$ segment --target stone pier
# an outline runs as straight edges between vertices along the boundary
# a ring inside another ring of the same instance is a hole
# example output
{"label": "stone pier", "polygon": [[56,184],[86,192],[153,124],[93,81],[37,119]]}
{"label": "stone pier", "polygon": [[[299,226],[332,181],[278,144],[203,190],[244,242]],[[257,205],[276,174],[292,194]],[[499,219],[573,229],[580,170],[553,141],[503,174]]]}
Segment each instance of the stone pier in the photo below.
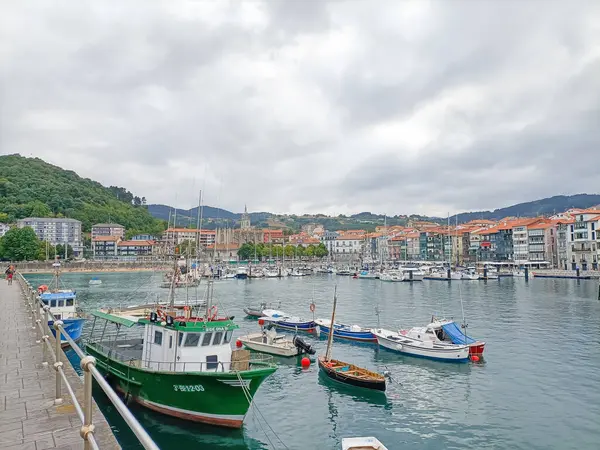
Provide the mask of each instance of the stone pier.
{"label": "stone pier", "polygon": [[[42,343],[36,343],[36,330],[32,328],[32,319],[28,313],[21,289],[16,278],[9,287],[6,280],[0,278],[0,450],[39,450],[57,448],[64,450],[71,449],[83,449],[84,443],[80,435],[81,423],[69,394],[63,383],[62,390],[63,404],[55,406],[55,388],[56,372],[53,367],[54,359],[49,350],[44,351]],[[119,449],[120,447],[106,420],[94,401],[93,410],[93,422],[95,426],[95,436],[100,449]],[[83,383],[61,350],[60,356],[68,380],[83,409]],[[50,334],[50,340],[54,348],[54,339]]]}

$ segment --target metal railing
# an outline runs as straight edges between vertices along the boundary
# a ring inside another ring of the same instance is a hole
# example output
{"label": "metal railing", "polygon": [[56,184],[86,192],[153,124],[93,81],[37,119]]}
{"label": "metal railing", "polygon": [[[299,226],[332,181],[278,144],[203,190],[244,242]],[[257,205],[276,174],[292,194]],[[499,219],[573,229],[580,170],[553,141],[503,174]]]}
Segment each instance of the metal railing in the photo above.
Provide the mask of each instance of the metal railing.
{"label": "metal railing", "polygon": [[[63,383],[72,400],[78,416],[82,423],[80,434],[84,442],[84,450],[100,450],[94,434],[95,428],[92,415],[93,409],[92,385],[94,379],[137,437],[142,446],[146,449],[158,450],[159,448],[123,402],[114,391],[96,367],[96,358],[86,355],[65,330],[63,320],[57,320],[51,312],[49,306],[43,304],[39,297],[38,293],[24,277],[21,273],[17,273],[17,279],[22,290],[27,307],[32,319],[32,329],[36,329],[36,342],[43,345],[43,365],[48,365],[49,354],[53,356],[54,362],[53,366],[56,372],[55,399],[55,406],[63,403],[62,387]],[[62,359],[64,355],[61,346],[62,336],[81,359],[80,365],[84,373],[84,396],[83,407],[78,401],[64,371]],[[53,346],[50,340],[50,334],[49,321],[53,321],[53,327],[56,333],[55,345]]]}
{"label": "metal railing", "polygon": [[228,362],[215,361],[215,362],[198,361],[180,362],[172,362],[145,360],[141,358],[141,350],[139,358],[129,356],[114,350],[111,346],[105,345],[99,342],[88,343],[88,346],[113,359],[118,360],[131,367],[140,367],[161,372],[191,372],[198,371],[205,372],[212,371],[222,373],[227,373],[240,371],[235,367],[268,366],[274,364],[273,356],[260,354],[251,354],[251,358],[247,359],[235,360]]}

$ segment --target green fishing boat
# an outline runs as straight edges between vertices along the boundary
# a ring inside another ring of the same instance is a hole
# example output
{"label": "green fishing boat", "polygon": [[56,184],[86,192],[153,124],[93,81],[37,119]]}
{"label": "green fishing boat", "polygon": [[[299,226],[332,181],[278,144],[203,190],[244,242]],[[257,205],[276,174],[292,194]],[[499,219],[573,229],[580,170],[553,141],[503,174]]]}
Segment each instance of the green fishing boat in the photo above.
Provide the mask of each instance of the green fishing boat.
{"label": "green fishing boat", "polygon": [[[231,343],[233,332],[238,327],[230,317],[219,317],[217,307],[208,303],[202,315],[199,307],[184,305],[175,305],[172,300],[169,304],[141,305],[118,310],[99,310],[93,312],[94,322],[90,338],[86,345],[87,354],[95,356],[97,367],[118,390],[141,405],[158,412],[186,420],[234,428],[240,428],[249,409],[253,398],[263,381],[277,369],[268,356],[251,354],[248,350],[232,349]],[[117,332],[107,332],[107,323],[113,324]],[[105,325],[99,326],[96,322],[102,321]],[[209,282],[209,293],[213,282]]]}

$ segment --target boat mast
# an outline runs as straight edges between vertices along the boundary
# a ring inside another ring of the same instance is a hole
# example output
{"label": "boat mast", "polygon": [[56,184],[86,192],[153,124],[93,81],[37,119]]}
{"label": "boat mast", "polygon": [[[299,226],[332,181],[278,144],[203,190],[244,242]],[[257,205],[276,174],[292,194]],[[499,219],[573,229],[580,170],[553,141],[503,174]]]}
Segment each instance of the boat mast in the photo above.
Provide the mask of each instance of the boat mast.
{"label": "boat mast", "polygon": [[337,284],[334,288],[334,299],[332,313],[331,321],[329,331],[327,348],[325,358],[326,361],[329,361],[331,356],[331,349],[333,338],[334,323],[335,315],[337,300]]}

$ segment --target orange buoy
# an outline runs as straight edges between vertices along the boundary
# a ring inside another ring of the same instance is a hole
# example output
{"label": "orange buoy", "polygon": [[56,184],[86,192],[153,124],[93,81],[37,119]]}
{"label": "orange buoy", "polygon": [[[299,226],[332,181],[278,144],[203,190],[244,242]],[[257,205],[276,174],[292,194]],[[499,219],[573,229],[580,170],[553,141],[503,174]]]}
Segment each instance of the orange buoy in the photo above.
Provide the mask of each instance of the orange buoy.
{"label": "orange buoy", "polygon": [[311,363],[309,358],[307,357],[303,357],[301,361],[301,364],[302,368],[306,369],[309,368]]}
{"label": "orange buoy", "polygon": [[472,355],[474,356],[471,356],[471,360],[474,362],[478,362],[480,361],[480,357],[476,355]]}
{"label": "orange buoy", "polygon": [[262,326],[263,326],[265,322],[264,319],[259,319],[258,322],[259,325]]}

